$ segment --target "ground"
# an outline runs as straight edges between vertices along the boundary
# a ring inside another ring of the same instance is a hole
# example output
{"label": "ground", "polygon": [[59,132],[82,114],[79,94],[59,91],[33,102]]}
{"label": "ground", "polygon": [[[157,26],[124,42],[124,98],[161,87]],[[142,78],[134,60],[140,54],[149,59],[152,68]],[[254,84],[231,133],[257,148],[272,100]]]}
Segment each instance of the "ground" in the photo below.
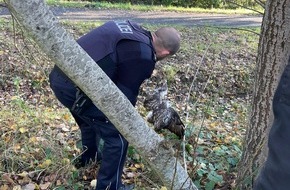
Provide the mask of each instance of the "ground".
{"label": "ground", "polygon": [[[235,185],[236,166],[241,154],[241,143],[247,124],[248,111],[252,88],[258,39],[258,35],[248,31],[211,27],[191,27],[180,25],[176,25],[182,36],[182,43],[180,51],[174,56],[158,63],[152,77],[142,85],[138,101],[137,108],[141,115],[145,117],[146,113],[143,106],[144,94],[160,85],[166,78],[169,88],[168,97],[173,107],[177,110],[187,127],[186,131],[185,150],[179,148],[182,142],[176,140],[175,136],[166,131],[162,131],[161,135],[170,140],[180,155],[180,161],[184,162],[182,156],[184,152],[188,171],[194,182],[202,189],[232,189]],[[95,178],[97,171],[95,165],[76,171],[72,163],[80,154],[78,128],[65,108],[57,102],[49,87],[48,76],[53,64],[18,27],[14,28],[10,18],[0,20],[1,27],[0,40],[0,126],[1,134],[0,153],[0,173],[3,177],[0,183],[1,190],[22,186],[37,186],[41,189],[50,189],[55,186],[61,189],[88,189],[91,180]],[[123,176],[124,182],[135,183],[138,189],[160,189],[162,185],[135,149],[130,147],[126,169]],[[78,22],[64,21],[63,26],[76,38],[99,24],[94,22]],[[148,22],[145,26],[152,30],[156,29],[158,25]],[[256,32],[260,31],[256,28],[249,28]]]}

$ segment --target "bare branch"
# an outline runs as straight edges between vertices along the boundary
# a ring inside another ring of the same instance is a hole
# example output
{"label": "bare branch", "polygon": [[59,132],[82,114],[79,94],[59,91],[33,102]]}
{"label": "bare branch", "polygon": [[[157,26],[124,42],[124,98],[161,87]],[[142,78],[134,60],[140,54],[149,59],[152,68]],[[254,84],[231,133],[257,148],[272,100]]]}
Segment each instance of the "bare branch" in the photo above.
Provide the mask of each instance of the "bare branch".
{"label": "bare branch", "polygon": [[263,15],[264,13],[254,9],[247,7],[232,1],[226,0],[227,3],[233,4],[239,7],[245,8],[246,9],[251,10],[260,14]]}
{"label": "bare branch", "polygon": [[221,29],[225,29],[230,30],[228,29],[234,30],[238,30],[250,32],[259,36],[260,36],[260,33],[258,33],[252,30],[243,28],[229,27],[225,27],[211,26],[202,26],[205,27],[214,28]]}
{"label": "bare branch", "polygon": [[263,2],[260,0],[255,0],[255,2],[261,6],[261,7],[265,9],[265,2]]}

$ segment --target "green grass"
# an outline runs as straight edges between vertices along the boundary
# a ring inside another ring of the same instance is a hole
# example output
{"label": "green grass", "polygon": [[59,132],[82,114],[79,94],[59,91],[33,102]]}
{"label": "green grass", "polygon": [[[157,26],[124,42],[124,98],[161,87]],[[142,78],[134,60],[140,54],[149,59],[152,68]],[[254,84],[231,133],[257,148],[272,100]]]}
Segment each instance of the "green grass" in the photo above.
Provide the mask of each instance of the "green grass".
{"label": "green grass", "polygon": [[[209,189],[215,186],[221,187],[226,181],[221,176],[235,175],[236,166],[241,154],[241,142],[247,124],[249,99],[252,88],[254,64],[258,42],[258,36],[247,31],[228,29],[220,29],[209,27],[197,27],[193,28],[178,26],[183,38],[180,51],[174,56],[157,64],[157,74],[148,82],[146,87],[152,88],[165,78],[169,79],[169,98],[178,109],[187,125],[186,135],[188,170],[192,178],[203,189]],[[50,188],[65,189],[85,189],[95,176],[96,167],[75,170],[71,162],[82,153],[77,145],[79,138],[78,128],[66,109],[59,105],[49,87],[47,75],[54,64],[42,54],[34,43],[22,36],[22,31],[17,28],[15,37],[11,20],[7,19],[0,19],[0,37],[1,41],[0,46],[0,58],[2,62],[0,66],[0,89],[6,89],[0,92],[0,135],[0,174],[8,174],[12,180],[21,184],[27,183],[40,184],[51,183]],[[152,172],[146,164],[144,171],[137,170],[141,175],[130,179],[141,188],[162,186],[155,176],[147,175]],[[101,24],[93,22],[62,22],[63,26],[77,38],[91,29]],[[130,148],[129,159],[134,164],[142,161],[137,151]],[[193,77],[199,65],[201,65],[188,103],[185,98],[193,81]],[[29,173],[28,181],[19,180],[19,174]],[[148,29],[156,29],[156,25],[147,24]],[[133,173],[136,169],[130,164],[129,171]],[[171,137],[169,133],[163,132],[165,138]],[[185,113],[189,113],[189,119],[185,121]],[[142,105],[138,103],[138,110],[142,110]],[[9,183],[3,179],[0,185]],[[260,28],[251,28],[258,33]],[[142,115],[146,115],[145,111],[140,111]]]}
{"label": "green grass", "polygon": [[[232,9],[211,9],[193,8],[189,8],[170,6],[162,6],[144,5],[140,5],[142,4],[137,5],[129,3],[120,3],[100,2],[78,1],[53,0],[47,0],[45,1],[50,5],[56,6],[71,7],[85,7],[85,6],[94,8],[109,9],[120,9],[127,10],[148,11],[173,11],[184,12],[201,13],[222,14],[257,14],[257,13],[251,10],[242,8]],[[262,12],[262,10],[258,8],[258,11]]]}
{"label": "green grass", "polygon": [[[45,0],[48,5],[53,6],[74,7],[81,8],[86,7],[106,9],[120,9],[127,10],[148,11],[173,11],[184,12],[201,13],[222,14],[251,14],[257,15],[258,13],[254,11],[247,9],[243,8],[229,9],[222,9],[224,8],[216,9],[212,9],[194,8],[190,8],[171,6],[166,6],[140,5],[142,4],[137,5],[129,3],[119,3],[101,2],[79,1],[54,0]],[[256,10],[260,12],[263,12],[263,8],[262,10],[261,7],[255,7],[254,10]],[[0,4],[4,2],[4,0],[0,0]]]}

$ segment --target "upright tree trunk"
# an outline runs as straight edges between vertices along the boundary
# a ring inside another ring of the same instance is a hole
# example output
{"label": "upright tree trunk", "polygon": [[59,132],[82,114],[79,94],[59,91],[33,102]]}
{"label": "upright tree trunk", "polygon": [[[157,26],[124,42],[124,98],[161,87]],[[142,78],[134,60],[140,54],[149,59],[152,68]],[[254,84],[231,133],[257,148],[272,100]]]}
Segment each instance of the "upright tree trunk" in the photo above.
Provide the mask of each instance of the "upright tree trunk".
{"label": "upright tree trunk", "polygon": [[164,184],[169,188],[173,183],[173,189],[184,189],[193,190],[197,189],[189,177],[187,173],[173,155],[172,150],[161,137],[152,130],[138,113],[128,100],[107,76],[98,66],[75,41],[60,25],[55,17],[42,0],[5,0],[11,12],[31,35],[41,48],[91,99],[97,107],[101,109],[110,120],[122,134],[142,155],[150,163],[152,167],[160,177]]}
{"label": "upright tree trunk", "polygon": [[273,121],[272,105],[272,101],[274,93],[287,62],[290,48],[289,44],[290,26],[290,0],[268,0],[266,3],[265,12],[262,25],[258,51],[255,81],[252,106],[249,125],[246,134],[244,144],[244,151],[239,165],[238,180],[238,189],[252,189],[255,177],[261,167],[265,161],[267,154],[267,139],[270,128]]}

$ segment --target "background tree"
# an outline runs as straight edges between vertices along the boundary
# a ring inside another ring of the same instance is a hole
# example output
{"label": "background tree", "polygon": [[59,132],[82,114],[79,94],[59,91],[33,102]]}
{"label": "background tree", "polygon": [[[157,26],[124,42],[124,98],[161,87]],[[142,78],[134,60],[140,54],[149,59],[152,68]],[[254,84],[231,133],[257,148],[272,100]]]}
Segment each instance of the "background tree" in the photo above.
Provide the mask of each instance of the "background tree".
{"label": "background tree", "polygon": [[[173,6],[190,7],[211,8],[222,8],[231,9],[238,8],[241,6],[251,8],[257,7],[259,5],[263,6],[265,0],[108,0],[90,0],[91,3],[95,2],[97,3],[101,1],[105,2],[116,3],[129,3],[135,5],[141,4],[150,5],[154,5]],[[78,0],[71,0],[74,1],[80,1]],[[83,0],[81,1],[85,1],[87,0]]]}
{"label": "background tree", "polygon": [[4,0],[12,14],[19,22],[31,35],[45,53],[73,80],[92,100],[106,115],[128,141],[129,143],[133,145],[156,171],[162,181],[168,188],[179,189],[197,189],[182,166],[173,155],[172,147],[151,129],[130,103],[129,101],[107,76],[76,42],[73,37],[68,34],[60,25],[55,17],[42,0]]}
{"label": "background tree", "polygon": [[289,39],[290,39],[290,0],[268,0],[266,3],[265,11],[263,19],[259,44],[254,88],[253,92],[252,109],[249,122],[249,126],[246,133],[244,147],[244,151],[240,162],[238,176],[238,189],[252,189],[255,177],[261,167],[265,161],[267,154],[267,139],[270,128],[273,121],[272,104],[273,95],[280,79],[282,73],[287,63],[290,49]]}

